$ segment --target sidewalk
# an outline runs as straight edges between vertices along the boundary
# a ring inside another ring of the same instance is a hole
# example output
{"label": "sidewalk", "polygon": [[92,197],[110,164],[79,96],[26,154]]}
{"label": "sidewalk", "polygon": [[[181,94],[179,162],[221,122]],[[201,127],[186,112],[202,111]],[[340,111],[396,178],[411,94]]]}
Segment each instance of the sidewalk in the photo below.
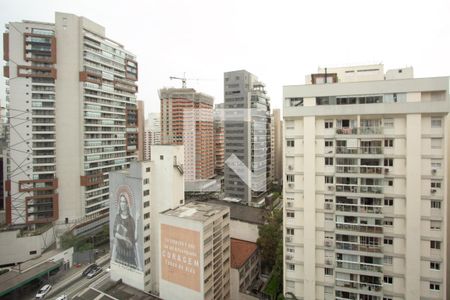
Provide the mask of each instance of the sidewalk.
{"label": "sidewalk", "polygon": [[[52,257],[64,251],[57,249],[53,249],[47,251],[43,253],[40,257],[23,262],[20,266],[20,271],[23,272],[28,270],[34,267],[47,261]],[[19,271],[19,265],[12,267],[11,269],[18,271]]]}

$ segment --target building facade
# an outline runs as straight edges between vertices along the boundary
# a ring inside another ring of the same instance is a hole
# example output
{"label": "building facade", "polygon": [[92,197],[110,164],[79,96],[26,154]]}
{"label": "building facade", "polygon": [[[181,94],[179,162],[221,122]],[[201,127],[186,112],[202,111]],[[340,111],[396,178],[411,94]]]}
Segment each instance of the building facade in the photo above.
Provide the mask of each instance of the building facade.
{"label": "building facade", "polygon": [[145,122],[144,139],[144,160],[151,160],[151,145],[157,145],[161,144],[161,122],[160,113],[150,113],[147,118]]}
{"label": "building facade", "polygon": [[274,172],[274,180],[278,185],[282,184],[283,178],[283,122],[281,116],[280,109],[273,109],[273,133],[274,131],[273,137],[274,167],[273,166]]}
{"label": "building facade", "polygon": [[256,243],[232,238],[231,241],[231,299],[241,300],[253,300],[259,299],[256,295],[252,295],[252,289],[257,287],[257,281],[259,277],[261,268],[260,267],[260,255]]}
{"label": "building facade", "polygon": [[[129,170],[110,173],[110,232],[111,254],[111,279],[116,280],[120,279],[125,283],[143,291],[159,294],[159,237],[160,233],[158,224],[161,212],[184,204],[183,146],[157,145],[152,146],[153,160],[149,161],[132,162]],[[122,254],[123,242],[118,238],[117,234],[124,236],[132,242],[134,250],[126,255]],[[128,214],[122,212],[128,210]],[[124,221],[129,218],[128,222]]]}
{"label": "building facade", "polygon": [[224,170],[224,104],[220,103],[215,105],[214,116],[214,152],[215,174],[223,175]]}
{"label": "building facade", "polygon": [[284,292],[296,295],[298,299],[369,299],[373,300],[428,299],[448,299],[448,202],[448,147],[449,77],[443,77],[414,79],[411,68],[391,70],[384,73],[382,65],[321,70],[307,77],[307,85],[284,86],[285,155],[284,179]]}
{"label": "building facade", "polygon": [[8,224],[36,224],[50,222],[60,219],[68,221],[89,215],[105,212],[109,209],[108,172],[128,168],[130,161],[137,159],[137,121],[136,94],[137,66],[136,57],[120,44],[109,39],[105,34],[105,28],[83,17],[56,12],[55,23],[47,23],[27,21],[9,23],[3,36],[5,61],[4,74],[7,79],[7,111],[8,129],[7,136],[8,150],[6,192],[6,218]]}
{"label": "building facade", "polygon": [[185,181],[193,181],[207,179],[214,177],[214,148],[213,125],[213,99],[211,96],[196,92],[193,88],[163,88],[159,92],[161,103],[161,143],[166,144],[185,145]]}
{"label": "building facade", "polygon": [[224,77],[225,140],[225,157],[224,178],[225,200],[240,202],[249,205],[258,206],[264,204],[264,197],[271,186],[269,179],[271,166],[271,135],[270,100],[266,93],[264,84],[258,80],[256,76],[244,70],[225,72]]}
{"label": "building facade", "polygon": [[201,299],[230,299],[230,211],[228,207],[217,205],[194,202],[190,202],[183,206],[162,212],[160,216],[160,240],[161,244],[159,249],[160,277],[160,297],[164,299],[184,299],[188,300]]}

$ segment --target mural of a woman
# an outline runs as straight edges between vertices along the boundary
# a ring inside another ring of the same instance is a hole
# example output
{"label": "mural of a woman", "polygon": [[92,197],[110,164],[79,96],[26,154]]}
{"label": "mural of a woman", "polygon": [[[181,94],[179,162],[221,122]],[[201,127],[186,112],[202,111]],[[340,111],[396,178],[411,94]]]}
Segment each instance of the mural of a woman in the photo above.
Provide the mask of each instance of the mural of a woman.
{"label": "mural of a woman", "polygon": [[130,206],[125,193],[121,193],[119,196],[118,210],[113,227],[113,237],[114,237],[112,253],[112,260],[133,268],[137,268],[136,247],[135,246],[136,241],[135,238],[135,222],[130,212]]}

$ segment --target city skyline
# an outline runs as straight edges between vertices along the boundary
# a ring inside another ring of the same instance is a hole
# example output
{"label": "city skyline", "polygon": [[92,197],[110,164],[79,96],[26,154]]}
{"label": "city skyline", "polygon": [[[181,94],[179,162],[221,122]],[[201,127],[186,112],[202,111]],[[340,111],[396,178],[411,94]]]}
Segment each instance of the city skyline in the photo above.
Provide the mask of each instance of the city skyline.
{"label": "city skyline", "polygon": [[[202,79],[187,82],[188,86],[213,96],[216,103],[223,103],[223,72],[245,69],[264,78],[273,108],[281,108],[282,86],[288,84],[302,84],[304,75],[319,67],[329,67],[361,64],[384,63],[386,68],[414,66],[416,78],[445,75],[450,66],[450,61],[441,59],[450,51],[450,43],[444,38],[450,35],[450,22],[446,17],[450,4],[446,1],[433,1],[431,6],[403,1],[392,3],[384,1],[367,7],[356,1],[348,2],[344,7],[341,3],[301,4],[290,2],[284,4],[228,1],[216,3],[201,1],[185,3],[177,1],[168,1],[146,4],[139,2],[128,12],[119,6],[114,6],[102,1],[91,2],[83,1],[42,1],[36,2],[15,1],[10,3],[3,3],[0,22],[4,24],[25,19],[52,22],[55,11],[67,12],[86,17],[105,26],[108,36],[126,45],[138,57],[140,74],[138,99],[145,101],[146,113],[159,111],[158,89],[165,87],[181,87],[181,82],[168,79],[172,76]],[[0,80],[0,99],[4,99],[4,80]],[[141,35],[142,20],[146,21],[146,33]]]}

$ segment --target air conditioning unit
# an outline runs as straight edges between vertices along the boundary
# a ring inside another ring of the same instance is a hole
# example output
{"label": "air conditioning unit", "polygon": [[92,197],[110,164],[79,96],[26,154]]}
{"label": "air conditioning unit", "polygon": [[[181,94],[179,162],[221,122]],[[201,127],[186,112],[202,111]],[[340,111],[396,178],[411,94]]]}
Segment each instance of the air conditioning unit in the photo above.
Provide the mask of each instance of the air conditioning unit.
{"label": "air conditioning unit", "polygon": [[332,208],[332,203],[325,203],[324,207],[326,208],[324,209],[331,210]]}
{"label": "air conditioning unit", "polygon": [[431,193],[433,194],[436,193],[437,190],[435,189],[431,189]]}
{"label": "air conditioning unit", "polygon": [[293,183],[289,183],[288,186],[290,188],[294,188],[294,184]]}
{"label": "air conditioning unit", "polygon": [[332,265],[333,263],[332,259],[325,259],[325,264],[328,265]]}
{"label": "air conditioning unit", "polygon": [[292,260],[293,259],[293,255],[291,254],[286,254],[286,260]]}
{"label": "air conditioning unit", "polygon": [[325,239],[324,243],[326,247],[332,247],[332,241],[326,240]]}
{"label": "air conditioning unit", "polygon": [[390,170],[389,168],[385,168],[384,170],[385,174],[387,174],[391,171]]}
{"label": "air conditioning unit", "polygon": [[292,165],[289,165],[288,168],[288,170],[293,170],[294,169]]}
{"label": "air conditioning unit", "polygon": [[289,243],[292,242],[292,236],[286,236],[285,239],[285,241]]}
{"label": "air conditioning unit", "polygon": [[433,168],[432,170],[431,168],[431,173],[434,174],[438,173],[437,172],[437,169]]}
{"label": "air conditioning unit", "polygon": [[328,187],[328,191],[333,191],[334,190],[334,186],[329,185]]}

